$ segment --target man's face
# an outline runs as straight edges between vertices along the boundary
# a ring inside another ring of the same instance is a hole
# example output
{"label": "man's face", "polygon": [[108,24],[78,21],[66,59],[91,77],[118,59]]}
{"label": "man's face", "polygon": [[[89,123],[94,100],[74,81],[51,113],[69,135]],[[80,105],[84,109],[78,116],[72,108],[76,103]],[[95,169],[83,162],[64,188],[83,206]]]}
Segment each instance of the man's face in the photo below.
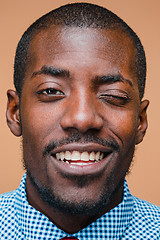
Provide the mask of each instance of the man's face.
{"label": "man's face", "polygon": [[50,197],[50,201],[54,198],[60,204],[77,208],[91,207],[102,203],[102,199],[107,202],[115,189],[117,190],[125,174],[128,169],[133,156],[135,145],[142,140],[139,131],[141,124],[140,112],[141,112],[138,87],[135,71],[135,57],[136,51],[131,41],[125,34],[115,30],[103,30],[72,28],[64,28],[56,27],[39,33],[32,41],[30,49],[31,63],[26,73],[21,99],[21,107],[20,109],[23,140],[23,154],[25,163],[29,176],[40,191],[49,193]]}

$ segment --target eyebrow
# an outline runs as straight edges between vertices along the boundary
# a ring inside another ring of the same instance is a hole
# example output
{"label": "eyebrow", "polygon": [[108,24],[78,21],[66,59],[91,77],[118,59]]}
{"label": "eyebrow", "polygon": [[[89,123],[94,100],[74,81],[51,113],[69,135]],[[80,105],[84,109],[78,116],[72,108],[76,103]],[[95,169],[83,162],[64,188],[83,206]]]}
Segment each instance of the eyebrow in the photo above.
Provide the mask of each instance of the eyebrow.
{"label": "eyebrow", "polygon": [[36,76],[37,75],[46,74],[44,75],[49,75],[55,77],[53,76],[61,77],[65,77],[69,78],[70,75],[68,70],[63,69],[59,68],[54,68],[56,67],[44,65],[40,70],[33,72],[32,76],[30,77],[32,78]]}
{"label": "eyebrow", "polygon": [[132,88],[133,84],[132,81],[123,77],[121,74],[115,74],[117,75],[112,74],[114,75],[110,74],[112,75],[108,75],[104,76],[106,75],[101,76],[97,76],[94,80],[96,85],[97,83],[100,84],[112,84],[117,82],[128,83]]}
{"label": "eyebrow", "polygon": [[[110,75],[96,76],[94,80],[95,85],[104,84],[112,84],[118,82],[128,83],[131,86],[133,86],[133,84],[131,80],[125,78],[120,74],[112,74]],[[59,68],[54,68],[56,67],[44,65],[40,70],[33,72],[31,78],[35,77],[37,75],[46,74],[44,75],[49,75],[55,77],[55,76],[60,77],[65,77],[69,78],[70,76],[70,74],[68,70],[63,69]]]}

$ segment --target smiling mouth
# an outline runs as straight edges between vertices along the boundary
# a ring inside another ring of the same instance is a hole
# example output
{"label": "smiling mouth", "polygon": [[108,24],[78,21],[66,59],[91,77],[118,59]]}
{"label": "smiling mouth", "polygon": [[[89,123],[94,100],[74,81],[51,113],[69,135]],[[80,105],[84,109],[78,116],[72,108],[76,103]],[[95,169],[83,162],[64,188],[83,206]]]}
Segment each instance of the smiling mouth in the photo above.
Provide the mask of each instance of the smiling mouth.
{"label": "smiling mouth", "polygon": [[90,152],[84,151],[85,152],[75,151],[61,151],[63,152],[59,152],[53,155],[52,156],[58,160],[66,163],[69,164],[83,166],[92,164],[100,162],[103,159],[108,156],[111,152],[99,152],[101,151],[93,152],[95,151]]}

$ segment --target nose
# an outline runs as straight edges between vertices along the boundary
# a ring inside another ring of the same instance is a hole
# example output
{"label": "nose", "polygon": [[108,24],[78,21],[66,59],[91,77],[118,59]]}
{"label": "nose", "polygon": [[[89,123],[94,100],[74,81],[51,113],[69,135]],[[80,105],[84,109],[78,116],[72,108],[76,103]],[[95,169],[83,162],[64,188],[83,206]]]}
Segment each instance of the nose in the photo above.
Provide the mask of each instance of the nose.
{"label": "nose", "polygon": [[100,130],[103,126],[103,120],[99,113],[98,114],[99,107],[97,103],[97,99],[95,99],[86,93],[87,94],[76,94],[68,100],[67,107],[67,109],[61,120],[61,127],[66,130],[67,129],[73,128],[78,130],[79,132],[83,133],[89,130],[89,129]]}

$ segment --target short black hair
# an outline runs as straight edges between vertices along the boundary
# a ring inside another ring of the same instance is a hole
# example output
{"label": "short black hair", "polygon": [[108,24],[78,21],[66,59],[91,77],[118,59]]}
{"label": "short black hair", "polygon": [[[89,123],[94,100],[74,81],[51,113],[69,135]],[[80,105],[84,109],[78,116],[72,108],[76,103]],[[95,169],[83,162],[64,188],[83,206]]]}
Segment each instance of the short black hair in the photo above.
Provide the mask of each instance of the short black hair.
{"label": "short black hair", "polygon": [[41,17],[32,24],[24,33],[18,44],[16,52],[14,67],[14,83],[17,93],[21,96],[22,89],[26,71],[29,64],[29,50],[30,44],[35,35],[41,31],[41,30],[49,28],[52,25],[58,26],[63,26],[84,28],[109,29],[120,29],[128,35],[132,41],[136,49],[136,56],[135,69],[137,76],[139,91],[140,100],[143,98],[144,92],[146,76],[146,59],[144,50],[140,40],[134,31],[120,18],[115,14],[109,10],[100,6],[94,4],[86,3],[74,3],[62,6],[48,13]]}

